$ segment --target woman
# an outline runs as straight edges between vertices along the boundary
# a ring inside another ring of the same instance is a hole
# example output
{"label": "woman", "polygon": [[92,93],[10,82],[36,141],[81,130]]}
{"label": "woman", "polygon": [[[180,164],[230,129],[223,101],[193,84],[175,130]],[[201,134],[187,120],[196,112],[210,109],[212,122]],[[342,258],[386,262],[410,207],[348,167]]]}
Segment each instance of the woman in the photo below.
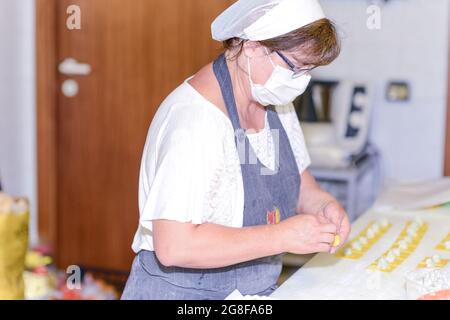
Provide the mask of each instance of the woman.
{"label": "woman", "polygon": [[[336,199],[321,189],[306,169],[310,162],[299,123],[291,102],[304,92],[311,78],[309,71],[316,67],[331,63],[340,51],[335,29],[315,0],[240,0],[219,16],[212,26],[213,38],[225,43],[225,53],[183,83],[162,103],[151,125],[143,156],[140,177],[140,221],[132,249],[137,253],[122,299],[223,299],[236,289],[245,295],[270,295],[274,290],[281,271],[281,255],[286,252],[301,254],[324,252],[334,253],[347,239],[350,227],[346,213]],[[341,245],[335,243],[336,238],[341,238]]]}

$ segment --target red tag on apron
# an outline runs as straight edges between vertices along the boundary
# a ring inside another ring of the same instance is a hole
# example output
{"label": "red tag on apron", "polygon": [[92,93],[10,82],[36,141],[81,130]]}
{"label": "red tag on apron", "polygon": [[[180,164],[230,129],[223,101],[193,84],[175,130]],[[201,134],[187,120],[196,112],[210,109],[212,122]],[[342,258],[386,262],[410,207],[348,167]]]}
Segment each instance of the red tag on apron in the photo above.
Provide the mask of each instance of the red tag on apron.
{"label": "red tag on apron", "polygon": [[267,224],[272,225],[279,224],[280,222],[280,212],[278,208],[276,206],[273,211],[267,212]]}

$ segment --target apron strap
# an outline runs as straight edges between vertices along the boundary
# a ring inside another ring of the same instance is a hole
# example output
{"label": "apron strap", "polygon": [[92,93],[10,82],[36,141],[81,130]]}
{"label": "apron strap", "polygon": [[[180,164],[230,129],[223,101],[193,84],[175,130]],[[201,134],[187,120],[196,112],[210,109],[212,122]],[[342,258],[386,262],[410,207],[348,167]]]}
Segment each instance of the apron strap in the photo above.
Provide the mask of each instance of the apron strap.
{"label": "apron strap", "polygon": [[241,126],[235,100],[231,78],[224,53],[213,62],[213,69],[220,86],[222,95],[234,130],[235,138],[235,142],[241,164],[245,163],[249,163],[250,155],[249,156],[250,148],[249,143],[244,130]]}
{"label": "apron strap", "polygon": [[235,98],[233,92],[233,88],[231,78],[224,53],[222,54],[213,62],[213,69],[220,86],[223,98],[231,121],[234,128],[236,132],[243,129],[241,127],[237,110]]}

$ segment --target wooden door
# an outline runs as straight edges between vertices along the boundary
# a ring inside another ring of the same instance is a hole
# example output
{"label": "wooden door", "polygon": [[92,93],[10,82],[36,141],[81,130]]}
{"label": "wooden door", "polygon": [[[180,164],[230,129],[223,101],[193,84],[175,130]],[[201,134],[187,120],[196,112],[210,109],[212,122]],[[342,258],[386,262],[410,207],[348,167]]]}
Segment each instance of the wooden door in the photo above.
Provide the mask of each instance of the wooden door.
{"label": "wooden door", "polygon": [[[211,40],[210,25],[214,17],[233,2],[233,0],[58,0],[53,2],[55,6],[54,16],[55,20],[54,48],[38,45],[38,62],[45,61],[44,50],[56,50],[54,63],[58,64],[69,57],[91,66],[91,74],[86,76],[69,76],[56,72],[57,66],[53,64],[55,86],[38,86],[38,96],[43,96],[42,90],[55,90],[54,117],[47,115],[53,110],[43,105],[45,100],[38,100],[39,133],[43,139],[39,141],[40,197],[39,212],[43,235],[49,235],[56,249],[58,264],[62,267],[73,264],[116,270],[129,270],[133,256],[131,249],[132,239],[138,225],[138,181],[139,167],[147,131],[153,116],[162,100],[186,78],[220,54],[220,44]],[[70,30],[66,27],[67,9],[71,5],[78,5],[81,10],[81,30]],[[61,93],[61,86],[65,80],[75,80],[79,86],[79,93],[70,99]],[[55,173],[46,161],[52,154],[48,149],[54,150]],[[39,81],[52,80],[51,73],[39,76]],[[49,181],[49,177],[53,177],[53,188],[46,188],[45,183]],[[44,11],[39,8],[46,0],[38,0],[38,14]],[[38,16],[38,28],[44,18]],[[38,72],[44,68],[38,65]],[[49,126],[55,129],[45,131]],[[54,141],[54,146],[48,141]]]}

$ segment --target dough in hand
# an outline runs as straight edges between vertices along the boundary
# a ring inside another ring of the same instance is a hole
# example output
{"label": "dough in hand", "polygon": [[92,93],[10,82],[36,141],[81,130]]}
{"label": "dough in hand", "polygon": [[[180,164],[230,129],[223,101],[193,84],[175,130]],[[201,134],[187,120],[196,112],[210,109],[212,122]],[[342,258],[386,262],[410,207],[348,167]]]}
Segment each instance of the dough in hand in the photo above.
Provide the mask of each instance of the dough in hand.
{"label": "dough in hand", "polygon": [[339,235],[336,235],[332,246],[334,247],[338,247],[341,243],[341,239]]}

